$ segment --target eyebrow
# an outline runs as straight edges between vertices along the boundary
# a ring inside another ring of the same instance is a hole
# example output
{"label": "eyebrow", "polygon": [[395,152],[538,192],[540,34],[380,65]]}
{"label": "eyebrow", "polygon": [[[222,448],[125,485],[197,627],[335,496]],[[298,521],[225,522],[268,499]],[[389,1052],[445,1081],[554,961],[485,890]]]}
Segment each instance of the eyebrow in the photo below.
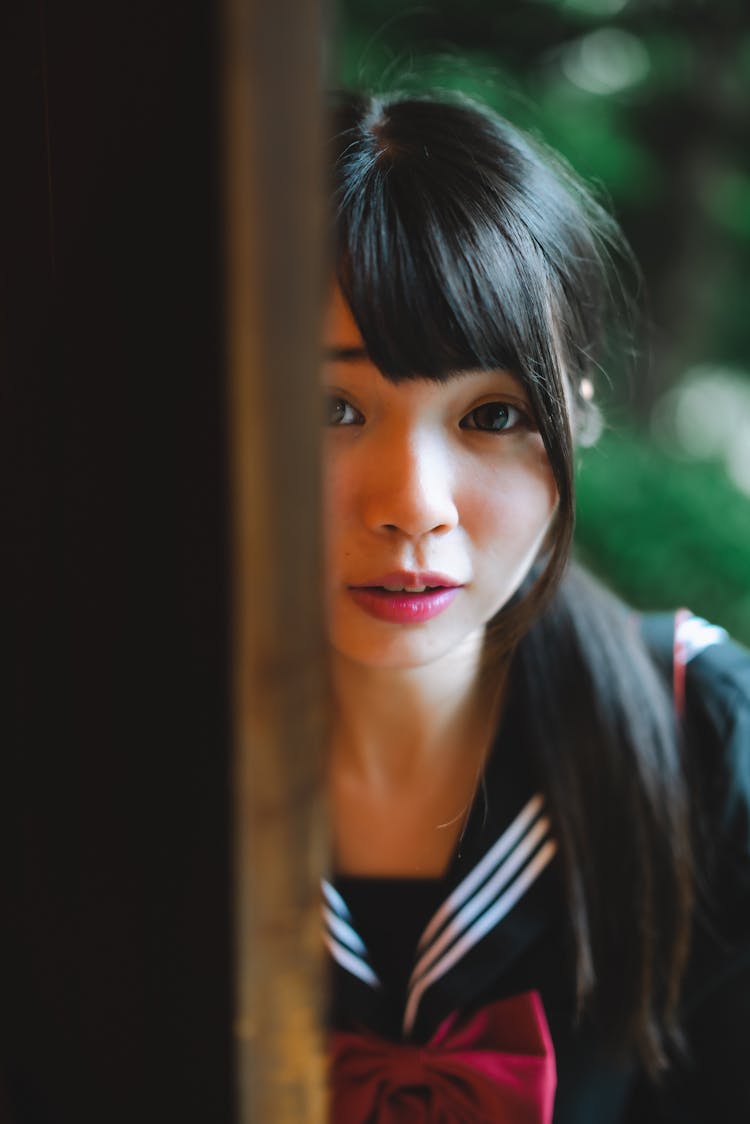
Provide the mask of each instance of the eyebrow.
{"label": "eyebrow", "polygon": [[368,358],[366,350],[363,346],[327,346],[324,350],[325,358],[330,361],[337,362],[349,362]]}

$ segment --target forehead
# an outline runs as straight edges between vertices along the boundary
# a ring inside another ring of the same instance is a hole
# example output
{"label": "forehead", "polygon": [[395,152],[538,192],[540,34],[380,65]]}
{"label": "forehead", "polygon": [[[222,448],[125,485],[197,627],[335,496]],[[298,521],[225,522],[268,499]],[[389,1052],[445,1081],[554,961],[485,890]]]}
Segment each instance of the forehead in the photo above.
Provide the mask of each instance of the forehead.
{"label": "forehead", "polygon": [[362,337],[349,307],[342,294],[339,285],[333,282],[329,292],[324,319],[324,343],[329,346],[348,349],[363,349]]}

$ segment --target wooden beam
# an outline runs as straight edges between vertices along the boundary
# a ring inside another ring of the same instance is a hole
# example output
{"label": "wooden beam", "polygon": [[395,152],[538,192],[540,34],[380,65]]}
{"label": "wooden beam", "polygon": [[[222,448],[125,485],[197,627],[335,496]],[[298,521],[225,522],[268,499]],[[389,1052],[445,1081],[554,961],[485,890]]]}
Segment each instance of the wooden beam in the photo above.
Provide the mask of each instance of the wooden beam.
{"label": "wooden beam", "polygon": [[225,110],[225,180],[230,473],[232,497],[235,763],[236,1019],[239,1121],[243,1124],[316,1124],[326,1117],[322,1023],[323,989],[318,882],[326,857],[322,794],[323,694],[323,650],[320,602],[319,434],[318,348],[322,268],[320,84],[321,16],[316,0],[276,0],[271,4],[225,0],[224,54]]}

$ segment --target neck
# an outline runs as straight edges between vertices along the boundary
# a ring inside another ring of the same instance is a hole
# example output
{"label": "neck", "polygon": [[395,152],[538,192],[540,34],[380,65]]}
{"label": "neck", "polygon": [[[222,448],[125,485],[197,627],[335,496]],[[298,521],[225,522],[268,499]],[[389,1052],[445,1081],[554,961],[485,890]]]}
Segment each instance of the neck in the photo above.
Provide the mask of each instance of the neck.
{"label": "neck", "polygon": [[466,746],[478,747],[479,758],[491,740],[499,714],[499,691],[495,689],[490,699],[480,677],[482,638],[475,638],[439,661],[418,668],[374,669],[334,656],[332,669],[334,706],[332,762],[335,767],[357,775],[362,781],[379,788],[399,786],[414,776],[424,777],[426,767],[441,769],[454,756],[466,753]]}

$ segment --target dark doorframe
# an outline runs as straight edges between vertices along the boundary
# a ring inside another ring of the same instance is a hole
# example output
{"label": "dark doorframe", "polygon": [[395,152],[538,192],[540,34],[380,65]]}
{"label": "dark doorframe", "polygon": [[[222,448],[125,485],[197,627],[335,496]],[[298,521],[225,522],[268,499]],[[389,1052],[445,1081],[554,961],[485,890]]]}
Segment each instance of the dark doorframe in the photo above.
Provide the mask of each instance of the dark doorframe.
{"label": "dark doorframe", "polygon": [[1,328],[5,593],[11,666],[3,725],[3,864],[1,1052],[8,1115],[19,1124],[231,1121],[235,1113],[232,1033],[231,838],[227,492],[217,16],[211,4],[184,0],[131,0],[126,4],[45,1],[4,5],[0,35],[4,117]]}

